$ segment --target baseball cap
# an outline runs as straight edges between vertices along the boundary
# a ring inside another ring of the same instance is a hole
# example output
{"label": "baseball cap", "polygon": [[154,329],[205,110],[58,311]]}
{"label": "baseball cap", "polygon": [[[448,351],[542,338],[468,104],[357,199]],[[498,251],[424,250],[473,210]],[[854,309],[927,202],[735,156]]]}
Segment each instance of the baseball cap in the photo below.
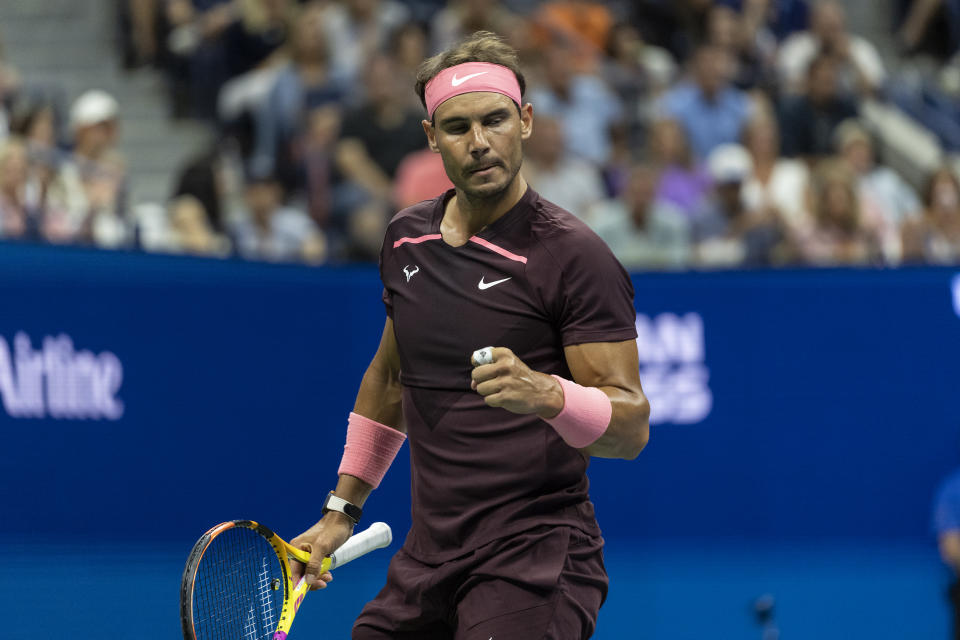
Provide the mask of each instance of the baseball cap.
{"label": "baseball cap", "polygon": [[119,109],[117,100],[103,90],[90,90],[78,97],[70,109],[69,122],[71,131],[75,131],[79,128],[113,120],[117,117]]}
{"label": "baseball cap", "polygon": [[707,169],[716,184],[728,184],[745,180],[753,172],[753,163],[750,154],[742,145],[734,143],[728,143],[717,146],[710,153],[707,159]]}

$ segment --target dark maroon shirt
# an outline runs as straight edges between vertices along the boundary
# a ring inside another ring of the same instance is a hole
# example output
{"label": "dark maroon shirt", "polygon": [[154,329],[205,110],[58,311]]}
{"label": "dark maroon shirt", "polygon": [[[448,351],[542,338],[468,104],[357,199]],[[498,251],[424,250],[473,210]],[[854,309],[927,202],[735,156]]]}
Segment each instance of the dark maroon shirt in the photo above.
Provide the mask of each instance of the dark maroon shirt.
{"label": "dark maroon shirt", "polygon": [[513,208],[459,248],[448,245],[440,235],[440,222],[453,191],[403,210],[394,217],[386,232],[380,263],[387,313],[393,320],[400,355],[404,418],[411,448],[413,525],[404,545],[408,553],[425,562],[444,562],[494,540],[542,525],[569,525],[594,535],[600,535],[589,498],[585,456],[565,443],[548,424],[535,415],[520,415],[486,405],[481,396],[470,388],[472,351],[485,346],[508,347],[533,370],[571,378],[562,347],[579,343],[624,341],[636,338],[632,285],[627,274],[605,244],[583,222],[529,189]]}

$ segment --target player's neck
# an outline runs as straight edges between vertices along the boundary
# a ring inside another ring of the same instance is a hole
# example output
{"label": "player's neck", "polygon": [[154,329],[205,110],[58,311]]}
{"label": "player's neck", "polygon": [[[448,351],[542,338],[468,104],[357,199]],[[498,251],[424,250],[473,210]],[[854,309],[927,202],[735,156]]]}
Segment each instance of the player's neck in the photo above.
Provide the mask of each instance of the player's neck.
{"label": "player's neck", "polygon": [[527,189],[527,184],[523,176],[518,173],[507,189],[492,198],[481,199],[469,197],[459,189],[447,205],[441,224],[441,234],[446,243],[455,246],[465,244],[468,240],[511,210],[523,196]]}

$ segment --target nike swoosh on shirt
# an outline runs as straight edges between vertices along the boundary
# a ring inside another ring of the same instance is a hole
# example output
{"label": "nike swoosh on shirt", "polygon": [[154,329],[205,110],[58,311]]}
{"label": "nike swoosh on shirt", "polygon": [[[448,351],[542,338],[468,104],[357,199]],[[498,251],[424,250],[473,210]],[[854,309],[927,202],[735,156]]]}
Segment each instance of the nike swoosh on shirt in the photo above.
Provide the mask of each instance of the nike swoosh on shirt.
{"label": "nike swoosh on shirt", "polygon": [[483,72],[479,72],[467,75],[462,78],[457,78],[456,72],[451,80],[452,87],[456,87],[469,80],[472,78],[489,73],[485,71]]}
{"label": "nike swoosh on shirt", "polygon": [[487,283],[484,280],[483,276],[478,284],[478,288],[481,290],[484,290],[504,282],[511,279],[513,277],[509,277]]}

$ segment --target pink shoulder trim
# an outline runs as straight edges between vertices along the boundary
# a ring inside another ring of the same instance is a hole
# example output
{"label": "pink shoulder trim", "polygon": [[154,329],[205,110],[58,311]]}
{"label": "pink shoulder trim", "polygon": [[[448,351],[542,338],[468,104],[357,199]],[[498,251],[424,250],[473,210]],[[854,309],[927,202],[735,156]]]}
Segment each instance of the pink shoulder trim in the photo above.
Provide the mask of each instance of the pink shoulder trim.
{"label": "pink shoulder trim", "polygon": [[396,248],[401,245],[407,243],[417,244],[431,240],[437,240],[442,238],[441,234],[428,234],[417,237],[403,237],[397,240],[393,244],[393,248]]}
{"label": "pink shoulder trim", "polygon": [[480,245],[492,251],[509,259],[526,264],[527,262],[527,258],[513,253],[488,241],[473,235],[470,239],[470,241]]}

